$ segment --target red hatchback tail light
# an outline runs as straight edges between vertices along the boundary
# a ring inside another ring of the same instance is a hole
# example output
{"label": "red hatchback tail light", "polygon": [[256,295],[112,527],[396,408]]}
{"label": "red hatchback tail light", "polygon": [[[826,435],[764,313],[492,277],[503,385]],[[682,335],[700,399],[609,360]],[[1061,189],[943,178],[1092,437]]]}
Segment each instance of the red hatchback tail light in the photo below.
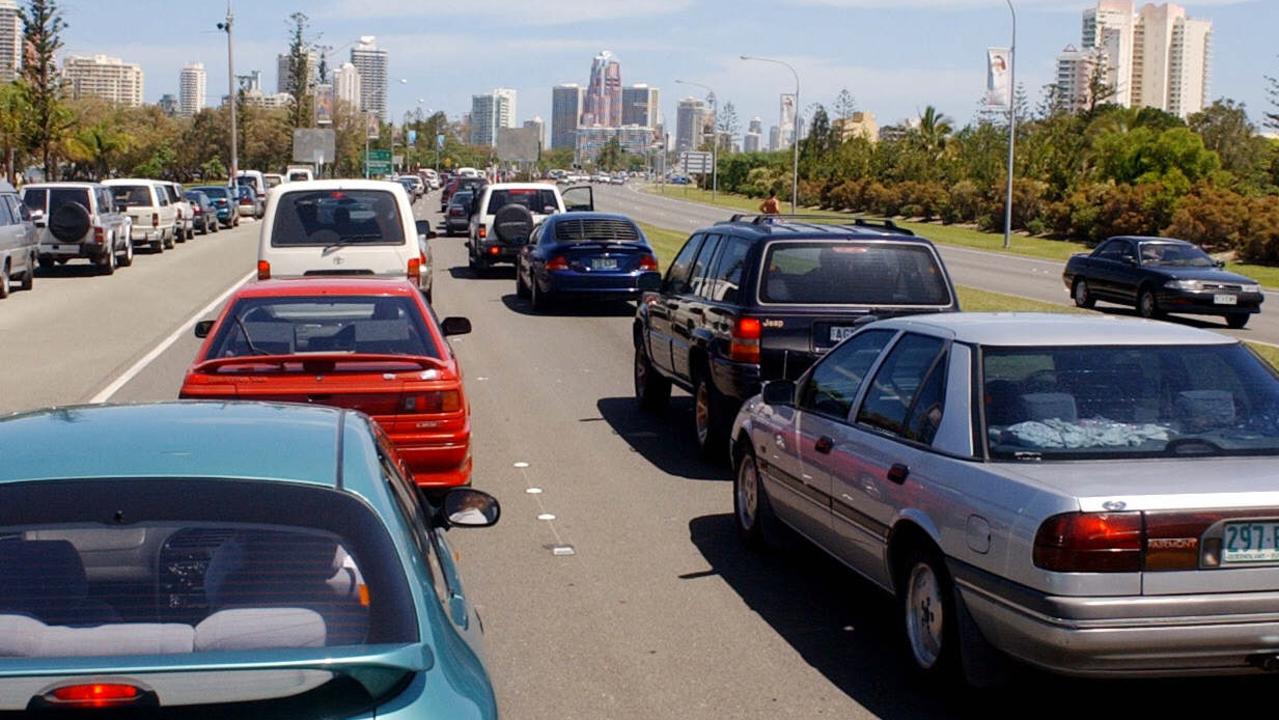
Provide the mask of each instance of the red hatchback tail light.
{"label": "red hatchback tail light", "polygon": [[1043,523],[1036,536],[1033,554],[1034,564],[1043,569],[1055,572],[1097,573],[1138,572],[1142,570],[1145,539],[1143,514],[1135,512],[1125,513],[1071,513],[1054,516]]}
{"label": "red hatchback tail light", "polygon": [[403,410],[406,412],[428,414],[454,413],[461,410],[461,393],[456,390],[447,390],[422,393],[407,396],[404,400]]}
{"label": "red hatchback tail light", "polygon": [[749,363],[759,363],[761,358],[761,351],[762,323],[758,318],[740,317],[735,322],[730,341],[730,359],[736,362]]}

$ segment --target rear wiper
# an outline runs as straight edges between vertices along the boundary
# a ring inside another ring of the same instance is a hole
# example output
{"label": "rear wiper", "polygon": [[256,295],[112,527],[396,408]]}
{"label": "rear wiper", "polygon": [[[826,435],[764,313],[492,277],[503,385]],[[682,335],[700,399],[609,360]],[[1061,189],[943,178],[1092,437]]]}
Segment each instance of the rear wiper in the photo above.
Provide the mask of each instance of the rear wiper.
{"label": "rear wiper", "polygon": [[361,235],[359,236],[352,236],[344,237],[338,242],[330,244],[324,247],[323,252],[327,253],[331,251],[348,245],[357,244],[367,241],[377,241],[383,238],[379,235]]}
{"label": "rear wiper", "polygon": [[266,356],[271,354],[264,351],[255,346],[245,324],[240,315],[233,315],[234,319],[245,340],[247,346],[254,355]]}

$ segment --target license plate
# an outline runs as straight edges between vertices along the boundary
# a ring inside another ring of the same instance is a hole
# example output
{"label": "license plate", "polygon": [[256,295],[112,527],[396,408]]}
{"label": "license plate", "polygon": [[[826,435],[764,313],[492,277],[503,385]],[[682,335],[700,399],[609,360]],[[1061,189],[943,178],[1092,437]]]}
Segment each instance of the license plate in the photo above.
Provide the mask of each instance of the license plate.
{"label": "license plate", "polygon": [[830,328],[830,341],[833,343],[837,343],[841,342],[854,334],[857,328],[853,327],[834,326]]}
{"label": "license plate", "polygon": [[619,263],[617,259],[613,258],[596,258],[591,260],[591,268],[594,270],[617,270],[619,267]]}
{"label": "license plate", "polygon": [[1279,562],[1279,522],[1241,522],[1225,524],[1222,540],[1222,564]]}
{"label": "license plate", "polygon": [[1220,305],[1238,305],[1238,296],[1227,294],[1216,294],[1214,297],[1214,303]]}

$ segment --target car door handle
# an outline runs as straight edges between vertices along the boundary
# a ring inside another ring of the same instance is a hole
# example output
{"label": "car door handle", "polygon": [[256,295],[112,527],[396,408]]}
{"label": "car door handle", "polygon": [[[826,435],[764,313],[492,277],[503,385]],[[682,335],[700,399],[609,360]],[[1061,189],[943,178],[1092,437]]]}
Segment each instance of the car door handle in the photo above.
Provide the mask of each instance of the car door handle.
{"label": "car door handle", "polygon": [[835,444],[833,439],[828,436],[821,436],[816,442],[814,446],[815,451],[822,454],[831,454]]}
{"label": "car door handle", "polygon": [[891,482],[898,485],[904,485],[910,473],[909,468],[903,464],[895,464],[888,470],[887,479]]}

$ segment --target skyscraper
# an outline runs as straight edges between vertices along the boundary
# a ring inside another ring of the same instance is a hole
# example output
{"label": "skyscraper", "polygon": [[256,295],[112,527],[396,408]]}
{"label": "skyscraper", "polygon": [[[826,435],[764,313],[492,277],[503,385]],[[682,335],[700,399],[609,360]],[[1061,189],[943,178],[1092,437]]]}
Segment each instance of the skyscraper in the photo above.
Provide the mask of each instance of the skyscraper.
{"label": "skyscraper", "polygon": [[1056,99],[1059,108],[1068,112],[1075,113],[1087,108],[1092,100],[1091,81],[1099,64],[1105,62],[1104,56],[1093,49],[1078,50],[1074,45],[1067,45],[1057,57],[1057,74],[1055,84]]}
{"label": "skyscraper", "polygon": [[[277,55],[277,93],[292,93],[289,86],[291,71],[291,54],[287,53]],[[315,51],[307,51],[306,74],[310,87],[318,84],[319,57]]]}
{"label": "skyscraper", "polygon": [[[1132,79],[1136,15],[1133,0],[1099,0],[1097,7],[1084,10],[1081,51],[1086,52],[1095,50],[1097,55],[1105,59],[1092,62],[1094,69],[1098,62],[1104,63],[1106,83],[1114,92],[1111,102],[1126,106],[1131,104]],[[1090,68],[1090,73],[1096,71]]]}
{"label": "skyscraper", "polygon": [[345,63],[333,73],[334,93],[337,101],[343,102],[357,109],[361,107],[362,94],[361,89],[361,77],[356,67],[350,63]]}
{"label": "skyscraper", "polygon": [[191,63],[182,68],[180,72],[178,114],[184,117],[190,117],[196,114],[206,106],[207,75],[202,63]]}
{"label": "skyscraper", "polygon": [[516,113],[517,90],[497,87],[492,93],[501,99],[497,106],[496,128],[514,128],[518,127]]}
{"label": "skyscraper", "polygon": [[360,78],[360,108],[363,112],[374,113],[385,122],[387,115],[388,73],[389,59],[387,51],[377,48],[375,36],[361,36],[359,43],[350,50],[350,62],[358,71]]}
{"label": "skyscraper", "polygon": [[621,126],[635,126],[655,128],[660,124],[659,118],[660,106],[660,90],[641,83],[622,89],[621,98],[622,107],[621,114]]}
{"label": "skyscraper", "polygon": [[21,22],[15,0],[0,0],[0,83],[13,82],[17,77],[21,62],[23,42]]}
{"label": "skyscraper", "polygon": [[620,63],[610,51],[603,51],[593,59],[590,80],[586,92],[584,112],[581,124],[588,126],[597,124],[608,127],[619,127],[622,123],[622,93]]}
{"label": "skyscraper", "polygon": [[63,61],[63,77],[68,85],[70,96],[76,99],[87,97],[98,97],[118,104],[137,107],[142,105],[144,76],[140,66],[127,63],[118,58],[97,55],[92,57],[68,56]]}
{"label": "skyscraper", "polygon": [[769,152],[780,150],[780,128],[774,125],[775,126],[770,126],[769,132],[768,147]]}
{"label": "skyscraper", "polygon": [[676,142],[675,147],[677,152],[697,150],[701,147],[706,124],[710,116],[705,102],[695,97],[686,97],[680,101],[677,112]]}
{"label": "skyscraper", "polygon": [[473,96],[470,123],[470,144],[482,146],[496,146],[498,129],[514,127],[515,90],[496,89],[486,94]]}
{"label": "skyscraper", "polygon": [[576,144],[576,134],[583,110],[583,87],[571,83],[554,86],[552,95],[551,149],[575,148]]}

